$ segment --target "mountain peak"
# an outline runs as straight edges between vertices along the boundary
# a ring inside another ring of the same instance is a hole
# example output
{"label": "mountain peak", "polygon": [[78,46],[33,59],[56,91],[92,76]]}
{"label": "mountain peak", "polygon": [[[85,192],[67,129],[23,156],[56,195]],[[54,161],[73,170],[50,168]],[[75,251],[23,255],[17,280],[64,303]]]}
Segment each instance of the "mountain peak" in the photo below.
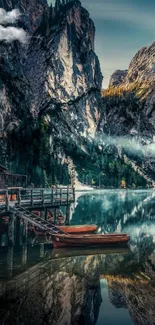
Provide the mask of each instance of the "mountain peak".
{"label": "mountain peak", "polygon": [[109,87],[114,86],[118,86],[124,82],[126,75],[127,77],[128,70],[116,70],[112,75],[110,79],[109,86]]}

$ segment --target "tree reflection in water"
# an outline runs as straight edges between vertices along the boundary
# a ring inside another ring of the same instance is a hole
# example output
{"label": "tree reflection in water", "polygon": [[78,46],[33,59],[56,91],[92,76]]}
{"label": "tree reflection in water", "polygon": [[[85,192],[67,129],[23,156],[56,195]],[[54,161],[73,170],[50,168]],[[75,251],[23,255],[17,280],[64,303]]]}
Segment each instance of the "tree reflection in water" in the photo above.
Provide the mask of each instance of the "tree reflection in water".
{"label": "tree reflection in water", "polygon": [[[40,325],[44,324],[61,325],[101,325],[98,322],[106,304],[104,293],[101,287],[102,279],[106,280],[110,307],[109,308],[109,314],[113,309],[124,310],[130,315],[131,324],[144,325],[155,325],[155,303],[154,299],[155,293],[155,223],[154,219],[155,203],[155,196],[153,191],[140,191],[136,192],[130,191],[103,191],[103,193],[97,194],[87,194],[79,197],[76,207],[72,217],[72,223],[86,223],[88,222],[97,223],[101,232],[130,232],[131,238],[129,250],[121,251],[106,251],[102,252],[84,251],[75,252],[69,258],[68,251],[66,257],[53,252],[51,259],[47,258],[43,258],[42,262],[28,268],[25,272],[21,273],[11,280],[4,281],[0,280],[0,320],[3,325],[30,325],[35,324]],[[12,252],[8,254],[7,265],[11,277],[11,268],[15,266],[8,260],[12,258]],[[126,323],[126,317],[123,322]],[[113,321],[110,325],[114,325]]]}

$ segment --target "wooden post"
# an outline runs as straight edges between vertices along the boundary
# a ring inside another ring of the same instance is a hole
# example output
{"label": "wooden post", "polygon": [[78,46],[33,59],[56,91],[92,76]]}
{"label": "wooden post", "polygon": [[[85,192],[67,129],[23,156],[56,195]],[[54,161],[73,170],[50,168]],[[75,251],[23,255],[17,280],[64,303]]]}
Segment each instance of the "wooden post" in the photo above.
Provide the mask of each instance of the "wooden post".
{"label": "wooden post", "polygon": [[27,245],[25,242],[22,246],[22,266],[25,266],[27,263]]}
{"label": "wooden post", "polygon": [[8,188],[6,191],[6,210],[9,211],[9,199]]}
{"label": "wooden post", "polygon": [[56,224],[56,219],[57,215],[56,212],[56,208],[54,208],[54,221]]}
{"label": "wooden post", "polygon": [[67,186],[67,204],[69,204],[69,186]]}
{"label": "wooden post", "polygon": [[56,202],[57,200],[57,193],[58,195],[57,189],[57,185],[56,187],[55,200]]}
{"label": "wooden post", "polygon": [[13,261],[14,249],[13,245],[10,247],[8,247],[7,258],[7,274],[8,278],[12,278],[13,270]]}
{"label": "wooden post", "polygon": [[48,221],[48,209],[45,209],[45,220]]}
{"label": "wooden post", "polygon": [[45,220],[45,211],[43,210],[42,212],[41,210],[40,217]]}
{"label": "wooden post", "polygon": [[52,185],[51,198],[51,203],[53,206],[54,196],[54,190]]}
{"label": "wooden post", "polygon": [[45,200],[44,194],[44,190],[41,191],[42,201],[42,205],[44,208],[44,198]]}
{"label": "wooden post", "polygon": [[28,180],[28,176],[26,174],[26,181],[25,188],[27,188]]}
{"label": "wooden post", "polygon": [[70,225],[70,205],[67,205],[66,210],[66,225]]}
{"label": "wooden post", "polygon": [[62,202],[62,188],[60,188],[60,205]]}
{"label": "wooden post", "polygon": [[15,222],[15,218],[14,214],[11,213],[9,216],[8,232],[8,246],[10,246],[14,245],[15,239],[15,235],[14,237],[15,233],[15,228],[14,226]]}
{"label": "wooden post", "polygon": [[31,205],[33,208],[33,189],[31,189]]}
{"label": "wooden post", "polygon": [[21,204],[21,191],[22,190],[18,189],[18,206],[22,205]]}
{"label": "wooden post", "polygon": [[21,227],[20,218],[18,215],[16,218],[16,233],[15,231],[16,235],[16,244],[19,245],[20,245],[20,237],[21,239],[20,233]]}
{"label": "wooden post", "polygon": [[23,238],[22,239],[23,243],[27,243],[28,231],[28,222],[25,220],[23,220],[23,232],[22,236]]}

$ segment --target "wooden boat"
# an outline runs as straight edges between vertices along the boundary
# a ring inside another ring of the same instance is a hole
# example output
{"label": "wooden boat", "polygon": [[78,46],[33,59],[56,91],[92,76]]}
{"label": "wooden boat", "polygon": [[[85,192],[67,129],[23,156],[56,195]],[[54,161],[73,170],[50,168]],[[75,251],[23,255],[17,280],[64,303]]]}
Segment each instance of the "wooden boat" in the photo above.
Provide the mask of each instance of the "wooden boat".
{"label": "wooden boat", "polygon": [[52,234],[51,237],[54,248],[69,247],[89,247],[94,246],[92,247],[101,246],[105,246],[128,243],[129,239],[130,239],[129,235],[125,234],[95,234],[85,235],[57,234]]}
{"label": "wooden boat", "polygon": [[[95,225],[78,225],[74,226],[57,226],[57,228],[58,228],[66,233],[73,234],[91,234],[95,233],[96,229],[97,231],[97,226]],[[45,236],[46,232],[40,230],[39,228],[35,227],[34,226],[34,231],[36,236]]]}

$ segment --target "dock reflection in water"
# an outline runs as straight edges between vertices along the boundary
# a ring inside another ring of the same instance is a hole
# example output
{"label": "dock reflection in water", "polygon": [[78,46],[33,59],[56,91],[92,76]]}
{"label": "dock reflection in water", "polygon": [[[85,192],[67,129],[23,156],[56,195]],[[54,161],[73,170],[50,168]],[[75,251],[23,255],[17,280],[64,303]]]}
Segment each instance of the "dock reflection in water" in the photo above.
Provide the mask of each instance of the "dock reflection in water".
{"label": "dock reflection in water", "polygon": [[100,193],[83,194],[77,198],[77,203],[72,215],[72,224],[96,223],[100,232],[106,233],[113,232],[130,233],[131,238],[128,249],[93,249],[52,250],[51,246],[37,243],[32,247],[26,245],[8,248],[3,238],[3,245],[0,249],[0,324],[7,325],[96,325],[129,325],[133,324],[140,325],[155,325],[155,212],[155,191],[104,191]]}

